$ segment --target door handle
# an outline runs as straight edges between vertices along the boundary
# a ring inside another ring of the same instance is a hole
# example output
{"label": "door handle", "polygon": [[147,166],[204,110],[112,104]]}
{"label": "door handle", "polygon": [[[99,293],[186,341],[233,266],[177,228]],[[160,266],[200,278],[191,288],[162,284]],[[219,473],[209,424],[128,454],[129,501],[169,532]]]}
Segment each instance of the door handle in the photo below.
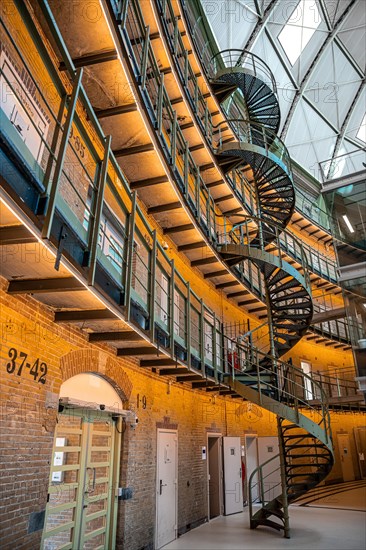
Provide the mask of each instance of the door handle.
{"label": "door handle", "polygon": [[92,486],[91,489],[89,484],[87,491],[86,489],[85,493],[93,492],[95,490],[96,482],[96,468],[88,467],[87,466],[87,470],[93,470]]}
{"label": "door handle", "polygon": [[160,480],[160,485],[159,492],[160,490],[160,495],[162,495],[162,488],[163,486],[167,486],[167,484],[163,484],[162,480]]}

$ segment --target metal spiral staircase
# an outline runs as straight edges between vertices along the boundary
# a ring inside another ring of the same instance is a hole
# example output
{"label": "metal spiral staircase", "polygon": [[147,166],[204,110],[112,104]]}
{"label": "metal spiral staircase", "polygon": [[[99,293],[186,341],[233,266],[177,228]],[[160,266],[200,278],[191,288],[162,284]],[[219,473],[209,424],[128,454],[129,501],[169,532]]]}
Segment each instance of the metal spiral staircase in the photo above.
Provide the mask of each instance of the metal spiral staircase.
{"label": "metal spiral staircase", "polygon": [[245,106],[249,120],[263,124],[277,133],[280,122],[280,110],[276,95],[277,91],[273,74],[265,63],[253,53],[237,49],[223,50],[213,57],[210,65],[210,82],[215,93],[220,102],[224,102],[235,90],[240,90],[245,101]]}
{"label": "metal spiral staircase", "polygon": [[[244,372],[229,374],[229,384],[245,398],[277,413],[282,491],[273,497],[264,494],[263,464],[258,468],[261,508],[253,513],[252,494],[254,479],[252,475],[249,500],[251,528],[263,525],[284,531],[284,536],[289,537],[288,504],[321,482],[331,470],[333,457],[327,413],[324,401],[320,420],[317,424],[299,412],[299,408],[309,406],[305,398],[300,406],[296,384],[290,385],[284,369],[293,371],[294,367],[280,363],[279,358],[288,351],[302,338],[311,322],[313,311],[310,283],[305,253],[300,270],[283,261],[279,237],[290,221],[295,204],[295,197],[290,159],[287,149],[275,133],[279,128],[280,114],[274,80],[269,68],[249,52],[225,51],[213,56],[208,73],[211,84],[226,114],[231,133],[228,138],[223,122],[217,129],[216,157],[223,170],[228,172],[234,169],[253,172],[251,180],[255,190],[258,217],[245,217],[245,221],[234,225],[219,248],[222,259],[230,266],[245,261],[252,261],[260,268],[265,284],[268,310],[269,352],[254,363],[249,361]],[[239,103],[232,97],[239,90],[243,98]],[[240,104],[245,105],[241,112]]]}
{"label": "metal spiral staircase", "polygon": [[[277,421],[279,440],[279,454],[259,466],[250,476],[248,485],[249,491],[248,497],[250,517],[250,527],[254,529],[259,525],[271,527],[279,531],[283,529],[286,539],[290,536],[288,505],[320,483],[330,472],[334,463],[330,425],[330,419],[325,395],[320,385],[299,369],[290,364],[277,359],[275,363],[276,370],[273,369],[273,358],[268,356],[248,345],[238,344],[235,351],[247,366],[245,371],[234,369],[230,375],[225,375],[226,380],[230,385],[231,389],[249,401],[277,415]],[[312,405],[307,398],[307,382],[311,382],[317,397],[323,405],[319,408]],[[281,478],[280,482],[273,482],[273,478]],[[256,505],[261,505],[257,510]]]}

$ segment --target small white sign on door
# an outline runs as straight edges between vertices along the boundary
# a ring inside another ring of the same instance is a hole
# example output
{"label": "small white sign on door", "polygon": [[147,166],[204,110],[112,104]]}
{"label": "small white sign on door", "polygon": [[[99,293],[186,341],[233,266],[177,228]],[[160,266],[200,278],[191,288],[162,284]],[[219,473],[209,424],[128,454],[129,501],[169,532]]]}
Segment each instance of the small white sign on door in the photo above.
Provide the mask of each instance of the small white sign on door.
{"label": "small white sign on door", "polygon": [[[55,451],[54,455],[53,466],[62,466],[64,463],[65,453],[61,451]],[[52,482],[56,482],[60,483],[63,481],[64,473],[64,472],[60,470],[61,471],[56,471],[52,473]],[[65,447],[66,445],[66,438],[56,438],[56,448],[59,447]]]}

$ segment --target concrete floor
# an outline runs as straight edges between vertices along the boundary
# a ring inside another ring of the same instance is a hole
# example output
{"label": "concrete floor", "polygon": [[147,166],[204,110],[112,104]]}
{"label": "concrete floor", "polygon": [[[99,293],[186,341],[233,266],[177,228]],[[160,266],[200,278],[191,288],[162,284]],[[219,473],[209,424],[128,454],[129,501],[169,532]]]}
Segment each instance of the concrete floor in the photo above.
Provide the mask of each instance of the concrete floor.
{"label": "concrete floor", "polygon": [[[279,533],[269,528],[261,527],[254,530],[249,530],[249,519],[247,507],[242,513],[227,517],[221,516],[187,533],[175,541],[164,547],[164,550],[291,550],[364,550],[366,546],[366,507],[365,488],[363,484],[357,488],[351,487],[348,492],[343,485],[338,496],[333,492],[332,497],[328,494],[307,506],[299,505],[290,505],[290,514],[291,539],[286,539]],[[353,509],[347,509],[349,505]]]}

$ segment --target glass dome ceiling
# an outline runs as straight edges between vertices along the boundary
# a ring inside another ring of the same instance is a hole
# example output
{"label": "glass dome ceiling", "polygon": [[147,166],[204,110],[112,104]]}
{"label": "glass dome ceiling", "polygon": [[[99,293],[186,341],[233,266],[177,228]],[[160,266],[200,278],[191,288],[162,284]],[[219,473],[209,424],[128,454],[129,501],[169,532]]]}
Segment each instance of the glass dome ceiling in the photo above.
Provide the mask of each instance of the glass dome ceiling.
{"label": "glass dome ceiling", "polygon": [[365,82],[366,39],[366,0],[201,0],[202,8],[206,15],[219,49],[238,48],[252,51],[268,64],[276,79],[281,112],[280,136],[285,142],[293,159],[318,180],[324,181],[366,169],[365,138],[366,87]]}

